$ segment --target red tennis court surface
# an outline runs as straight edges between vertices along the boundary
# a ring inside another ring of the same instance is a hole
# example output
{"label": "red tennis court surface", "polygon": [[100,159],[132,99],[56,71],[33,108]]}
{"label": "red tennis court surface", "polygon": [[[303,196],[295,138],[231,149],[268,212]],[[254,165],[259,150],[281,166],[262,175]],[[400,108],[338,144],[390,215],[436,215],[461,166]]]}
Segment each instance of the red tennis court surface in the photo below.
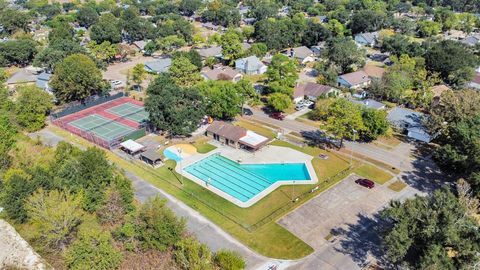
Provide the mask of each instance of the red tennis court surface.
{"label": "red tennis court surface", "polygon": [[116,146],[124,140],[128,139],[141,137],[142,133],[145,135],[145,129],[143,125],[148,119],[148,113],[146,113],[143,106],[143,102],[127,97],[123,97],[104,103],[100,104],[66,116],[53,120],[52,123],[70,132],[80,136],[101,146],[110,149]]}

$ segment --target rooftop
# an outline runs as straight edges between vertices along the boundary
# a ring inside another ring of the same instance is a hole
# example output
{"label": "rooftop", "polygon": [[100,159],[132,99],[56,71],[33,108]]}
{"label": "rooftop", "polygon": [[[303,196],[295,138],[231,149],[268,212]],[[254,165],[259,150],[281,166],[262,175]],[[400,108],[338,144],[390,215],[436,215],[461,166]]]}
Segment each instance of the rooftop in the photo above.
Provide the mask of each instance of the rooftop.
{"label": "rooftop", "polygon": [[349,73],[347,73],[339,76],[339,77],[347,82],[351,85],[356,85],[364,83],[370,81],[370,77],[369,76],[365,71],[361,70],[358,71]]}
{"label": "rooftop", "polygon": [[236,77],[242,74],[232,68],[227,66],[217,65],[219,66],[214,66],[213,69],[209,67],[206,67],[202,68],[201,73],[206,79],[213,80],[232,80]]}
{"label": "rooftop", "polygon": [[330,86],[317,84],[317,83],[308,82],[306,83],[297,85],[294,90],[294,98],[297,98],[303,96],[308,96],[319,97],[323,94],[325,94],[329,92],[333,87]]}

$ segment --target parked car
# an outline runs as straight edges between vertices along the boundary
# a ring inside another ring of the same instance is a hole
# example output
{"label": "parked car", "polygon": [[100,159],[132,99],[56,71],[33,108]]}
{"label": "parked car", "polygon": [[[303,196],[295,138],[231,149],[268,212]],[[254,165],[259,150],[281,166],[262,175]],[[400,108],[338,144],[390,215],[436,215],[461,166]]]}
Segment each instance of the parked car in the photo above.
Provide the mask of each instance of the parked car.
{"label": "parked car", "polygon": [[118,80],[112,80],[111,83],[113,85],[118,86],[122,84],[122,82]]}
{"label": "parked car", "polygon": [[307,107],[304,103],[300,103],[300,102],[296,104],[295,110],[299,111],[305,109]]}
{"label": "parked car", "polygon": [[269,116],[274,119],[279,120],[284,120],[285,116],[280,112],[274,112],[269,115]]}
{"label": "parked car", "polygon": [[375,183],[371,180],[363,178],[363,179],[361,178],[359,179],[358,179],[354,182],[356,183],[367,188],[371,189],[375,187]]}

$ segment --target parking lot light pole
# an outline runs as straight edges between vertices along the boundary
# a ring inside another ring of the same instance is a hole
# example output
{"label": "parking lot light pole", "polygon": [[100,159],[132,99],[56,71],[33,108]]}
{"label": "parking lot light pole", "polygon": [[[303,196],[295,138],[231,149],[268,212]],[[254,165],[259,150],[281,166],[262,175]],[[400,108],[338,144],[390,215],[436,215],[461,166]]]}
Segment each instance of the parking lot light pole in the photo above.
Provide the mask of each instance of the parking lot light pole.
{"label": "parking lot light pole", "polygon": [[[351,151],[350,160],[350,165],[354,164],[353,163],[353,148],[351,148],[351,149],[350,153]],[[355,136],[357,132],[354,128],[352,128],[353,136],[353,142],[355,142]]]}

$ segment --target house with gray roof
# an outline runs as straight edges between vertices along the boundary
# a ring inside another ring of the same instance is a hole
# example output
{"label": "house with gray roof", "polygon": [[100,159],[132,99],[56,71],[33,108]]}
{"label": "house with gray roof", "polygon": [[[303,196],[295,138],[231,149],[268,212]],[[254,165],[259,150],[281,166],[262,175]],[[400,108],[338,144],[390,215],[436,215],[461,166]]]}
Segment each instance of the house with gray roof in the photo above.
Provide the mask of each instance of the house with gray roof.
{"label": "house with gray roof", "polygon": [[52,93],[52,89],[49,87],[48,82],[50,81],[52,74],[50,73],[42,72],[37,76],[36,85],[38,87],[48,92],[48,93]]}
{"label": "house with gray roof", "polygon": [[408,109],[396,107],[388,112],[387,119],[393,127],[404,132],[408,137],[424,142],[429,143],[434,137],[428,133],[423,123],[426,117],[423,113],[418,112]]}
{"label": "house with gray roof", "polygon": [[301,64],[306,64],[306,63],[315,61],[314,54],[314,52],[307,47],[305,46],[299,46],[301,47],[292,48],[291,51],[291,56],[294,58],[299,60]]}
{"label": "house with gray roof", "polygon": [[210,57],[221,58],[222,56],[222,47],[218,46],[215,46],[206,48],[198,49],[197,50],[197,51],[202,58],[205,59]]}
{"label": "house with gray roof", "polygon": [[373,47],[376,46],[378,37],[379,37],[379,33],[377,32],[368,32],[366,33],[362,33],[355,35],[354,39],[355,41],[358,45],[367,46]]}
{"label": "house with gray roof", "polygon": [[472,35],[467,37],[460,41],[463,43],[469,46],[475,46],[475,45],[480,43],[480,35]]}
{"label": "house with gray roof", "polygon": [[359,100],[353,99],[352,98],[351,102],[364,106],[366,108],[378,110],[381,110],[386,108],[385,104],[382,103],[372,99]]}
{"label": "house with gray roof", "polygon": [[162,73],[167,72],[170,66],[171,66],[172,60],[171,58],[161,58],[163,59],[158,59],[153,61],[147,62],[144,65],[144,69],[148,72],[158,74]]}
{"label": "house with gray roof", "polygon": [[344,74],[339,76],[337,80],[338,86],[350,89],[358,89],[367,87],[371,82],[371,78],[369,76],[365,71],[361,70],[358,71]]}
{"label": "house with gray roof", "polygon": [[266,72],[267,70],[267,66],[260,61],[256,56],[250,56],[248,57],[239,59],[235,61],[235,68],[242,73],[251,75],[252,74],[262,74]]}
{"label": "house with gray roof", "polygon": [[326,96],[324,97],[333,96],[337,96],[341,93],[339,90],[333,87],[310,82],[306,82],[308,83],[298,84],[294,89],[294,95],[293,93],[294,102],[297,103],[302,100],[307,99],[312,101],[316,101],[319,97]]}

